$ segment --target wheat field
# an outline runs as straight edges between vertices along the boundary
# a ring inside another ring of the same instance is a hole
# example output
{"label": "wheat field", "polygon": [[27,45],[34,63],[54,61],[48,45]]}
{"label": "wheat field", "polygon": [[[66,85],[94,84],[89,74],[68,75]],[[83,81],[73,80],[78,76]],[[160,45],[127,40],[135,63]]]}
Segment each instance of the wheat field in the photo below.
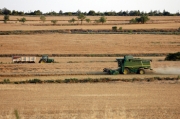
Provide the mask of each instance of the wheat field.
{"label": "wheat field", "polygon": [[179,88],[180,90],[179,84],[172,84],[163,82],[149,83],[142,82],[132,83],[115,82],[113,83],[79,84],[38,84],[34,85],[30,84],[14,85],[0,85],[0,98],[0,106],[0,119],[11,119],[15,118],[15,109],[21,119],[86,119],[145,119],[151,119],[155,118],[164,119],[178,119],[180,116]]}

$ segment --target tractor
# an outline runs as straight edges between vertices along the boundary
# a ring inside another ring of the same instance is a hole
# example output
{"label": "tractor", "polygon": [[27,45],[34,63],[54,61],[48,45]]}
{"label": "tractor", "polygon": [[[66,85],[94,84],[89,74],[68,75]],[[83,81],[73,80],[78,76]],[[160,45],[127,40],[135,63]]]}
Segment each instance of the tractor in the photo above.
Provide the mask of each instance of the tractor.
{"label": "tractor", "polygon": [[39,63],[54,63],[54,59],[49,59],[48,55],[42,55],[42,57],[39,61]]}
{"label": "tractor", "polygon": [[118,74],[126,74],[124,75],[131,73],[141,74],[145,74],[145,69],[149,69],[152,70],[151,67],[150,61],[151,63],[152,61],[151,59],[147,59],[133,58],[133,56],[129,55],[126,56],[125,55],[123,59],[117,58],[119,59],[116,59],[118,63],[118,69],[113,69],[105,68],[104,67],[103,72],[106,72],[111,75]]}

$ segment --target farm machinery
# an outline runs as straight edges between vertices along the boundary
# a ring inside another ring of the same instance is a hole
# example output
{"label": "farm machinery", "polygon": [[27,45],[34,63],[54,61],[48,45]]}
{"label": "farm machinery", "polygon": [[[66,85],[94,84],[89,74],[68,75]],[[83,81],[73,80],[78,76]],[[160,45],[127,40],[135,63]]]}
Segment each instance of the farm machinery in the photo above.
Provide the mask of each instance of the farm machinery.
{"label": "farm machinery", "polygon": [[42,55],[42,57],[39,61],[39,63],[54,63],[54,59],[51,59],[47,56],[49,55]]}
{"label": "farm machinery", "polygon": [[[35,63],[36,59],[36,57],[34,56],[12,56],[12,62],[15,63]],[[39,63],[53,63],[54,61],[54,59],[51,59],[47,56],[49,55],[42,55],[41,60],[40,58]]]}
{"label": "farm machinery", "polygon": [[105,68],[104,67],[103,72],[106,72],[111,75],[118,74],[125,74],[134,73],[141,74],[145,74],[145,69],[149,69],[152,70],[151,67],[150,61],[151,62],[153,61],[149,59],[147,59],[133,58],[133,56],[129,55],[128,56],[124,56],[124,58],[123,59],[117,58],[119,59],[116,59],[118,63],[118,69],[113,69]]}

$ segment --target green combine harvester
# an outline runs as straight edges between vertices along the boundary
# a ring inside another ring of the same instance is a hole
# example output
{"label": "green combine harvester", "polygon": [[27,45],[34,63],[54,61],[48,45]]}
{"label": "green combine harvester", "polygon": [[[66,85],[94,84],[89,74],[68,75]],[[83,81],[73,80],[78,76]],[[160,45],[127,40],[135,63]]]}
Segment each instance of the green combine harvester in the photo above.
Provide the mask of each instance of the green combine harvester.
{"label": "green combine harvester", "polygon": [[42,55],[42,57],[39,61],[39,63],[54,63],[54,59],[51,59],[47,56],[49,55]]}
{"label": "green combine harvester", "polygon": [[132,73],[141,74],[145,74],[145,69],[149,69],[152,70],[151,67],[150,61],[151,62],[153,61],[149,59],[147,59],[133,58],[133,56],[129,55],[128,56],[124,56],[124,59],[116,59],[118,63],[118,69],[112,70],[114,69],[105,68],[104,67],[103,72],[106,72],[111,75],[120,74],[127,74]]}

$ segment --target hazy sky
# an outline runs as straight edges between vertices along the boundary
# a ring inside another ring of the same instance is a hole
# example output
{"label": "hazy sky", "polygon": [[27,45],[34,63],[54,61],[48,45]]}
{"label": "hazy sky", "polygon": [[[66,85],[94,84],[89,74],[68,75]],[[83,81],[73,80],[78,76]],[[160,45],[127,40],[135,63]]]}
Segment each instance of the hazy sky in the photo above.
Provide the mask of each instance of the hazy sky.
{"label": "hazy sky", "polygon": [[148,12],[152,10],[159,10],[162,12],[164,9],[172,13],[180,12],[180,0],[0,0],[0,9],[1,9],[5,7],[10,10],[15,10],[27,12],[31,11],[38,10],[42,11],[44,13],[52,11],[58,12],[61,10],[64,12],[75,12],[78,10],[82,11],[83,12],[89,12],[89,10],[93,10],[97,12],[99,11],[101,12],[110,11],[114,11],[118,12],[122,10],[124,11],[129,10],[127,11],[134,10],[138,10],[146,12]]}

